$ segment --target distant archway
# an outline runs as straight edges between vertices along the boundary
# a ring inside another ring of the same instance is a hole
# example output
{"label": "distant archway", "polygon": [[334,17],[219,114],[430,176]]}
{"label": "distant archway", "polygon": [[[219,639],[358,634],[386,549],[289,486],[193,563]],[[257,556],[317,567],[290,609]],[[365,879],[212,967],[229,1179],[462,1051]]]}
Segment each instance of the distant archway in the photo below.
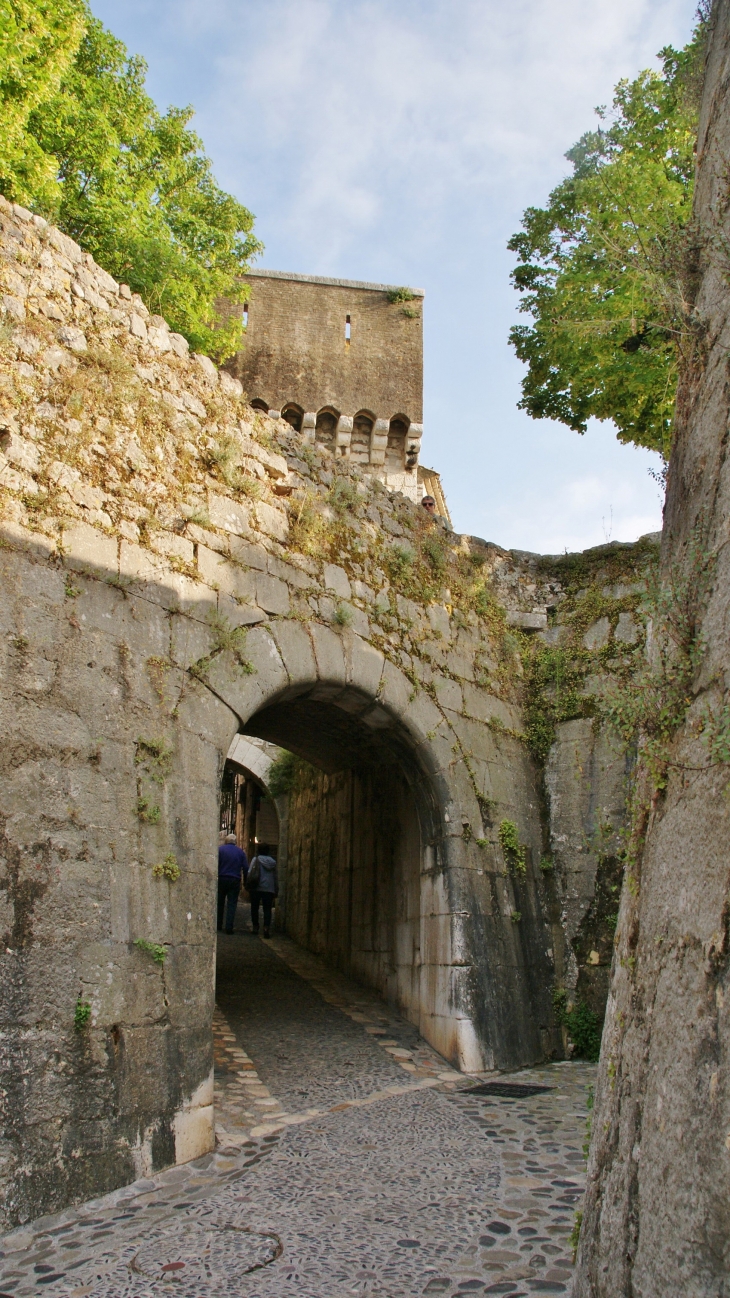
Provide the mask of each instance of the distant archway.
{"label": "distant archway", "polygon": [[304,413],[303,409],[298,405],[294,403],[287,403],[282,409],[282,417],[297,433],[301,432]]}
{"label": "distant archway", "polygon": [[375,420],[375,415],[368,411],[361,411],[354,417],[351,441],[350,457],[353,461],[361,463],[370,463],[371,438]]}
{"label": "distant archway", "polygon": [[332,408],[324,407],[317,415],[315,429],[315,441],[322,446],[334,451],[336,444],[336,436],[339,413]]}
{"label": "distant archway", "polygon": [[229,749],[222,776],[220,802],[220,830],[222,834],[234,833],[238,844],[247,854],[250,860],[255,852],[257,843],[262,841],[277,847],[279,840],[279,815],[275,801],[270,794],[267,782],[268,771],[279,750],[270,745],[239,734],[234,739]]}
{"label": "distant archway", "polygon": [[385,467],[388,472],[401,472],[405,469],[406,449],[406,440],[410,421],[405,415],[396,415],[390,420]]}
{"label": "distant archway", "polygon": [[260,411],[264,413],[268,413],[269,407],[267,402],[260,398],[255,398],[250,401],[250,405],[252,409]]}

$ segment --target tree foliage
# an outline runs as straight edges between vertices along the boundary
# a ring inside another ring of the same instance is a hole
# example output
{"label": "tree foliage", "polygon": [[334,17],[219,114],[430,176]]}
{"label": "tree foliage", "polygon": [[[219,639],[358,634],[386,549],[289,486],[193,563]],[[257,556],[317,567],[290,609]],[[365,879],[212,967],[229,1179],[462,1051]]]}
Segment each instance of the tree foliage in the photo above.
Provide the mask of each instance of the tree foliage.
{"label": "tree foliage", "polygon": [[140,294],[151,311],[160,313],[198,349],[222,361],[240,346],[242,323],[236,314],[216,315],[217,298],[240,303],[245,292],[240,279],[259,244],[252,234],[252,213],[218,186],[199,137],[188,126],[194,110],[173,107],[161,114],[145,89],[146,65],[91,16],[84,0],[0,0],[0,191],[52,220],[94,256],[101,265]]}
{"label": "tree foliage", "polygon": [[620,440],[655,449],[668,457],[679,359],[688,338],[689,320],[686,285],[687,226],[691,218],[696,128],[706,23],[701,18],[691,43],[680,52],[669,47],[661,52],[662,72],[646,71],[617,85],[611,112],[598,108],[599,128],[586,133],[566,155],[574,171],[551,192],[546,207],[526,209],[521,230],[508,243],[520,260],[511,278],[524,297],[520,309],[532,316],[532,324],[513,327],[509,339],[528,368],[523,380],[520,406],[535,418],[554,418],[583,434],[589,417],[614,420]]}
{"label": "tree foliage", "polygon": [[55,159],[46,153],[28,129],[28,120],[32,112],[56,93],[78,50],[88,18],[84,0],[0,0],[0,190],[7,196],[26,200],[32,195],[45,205],[53,200],[57,191]]}

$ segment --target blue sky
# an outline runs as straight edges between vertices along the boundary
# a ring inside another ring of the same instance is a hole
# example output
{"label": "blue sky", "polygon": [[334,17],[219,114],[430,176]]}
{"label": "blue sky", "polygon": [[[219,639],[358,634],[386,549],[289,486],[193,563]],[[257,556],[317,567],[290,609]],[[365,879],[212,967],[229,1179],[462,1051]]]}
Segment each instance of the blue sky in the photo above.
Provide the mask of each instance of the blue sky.
{"label": "blue sky", "polygon": [[637,536],[661,526],[659,490],[648,471],[658,457],[617,442],[611,425],[594,423],[583,438],[550,421],[533,421],[517,409],[521,369],[506,341],[518,301],[508,281],[513,259],[504,246],[527,204],[540,204],[567,169],[563,153],[593,122],[593,108],[609,102],[615,81],[652,65],[661,46],[687,42],[693,25],[694,0],[360,0],[91,0],[95,14],[149,64],[148,87],[160,106],[195,104],[196,121],[220,183],[250,207],[266,249],[260,264],[272,268],[424,287],[425,425],[422,460],[442,473],[455,527],[507,546],[553,553]]}

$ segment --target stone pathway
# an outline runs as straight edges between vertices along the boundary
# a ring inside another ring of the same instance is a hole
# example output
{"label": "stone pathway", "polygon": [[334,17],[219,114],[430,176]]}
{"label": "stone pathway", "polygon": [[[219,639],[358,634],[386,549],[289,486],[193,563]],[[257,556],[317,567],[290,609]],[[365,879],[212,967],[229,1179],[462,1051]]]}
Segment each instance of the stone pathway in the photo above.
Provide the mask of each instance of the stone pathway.
{"label": "stone pathway", "polygon": [[570,1230],[583,1192],[586,1097],[595,1069],[579,1063],[553,1065],[497,1079],[552,1088],[520,1099],[477,1094],[472,1088],[486,1079],[459,1075],[420,1039],[414,1028],[366,990],[342,977],[285,939],[262,940],[240,933],[219,937],[218,1005],[215,1021],[217,1152],[6,1236],[0,1251],[0,1298],[45,1294],[60,1298],[206,1298],[224,1294],[250,1298],[333,1298],[363,1294],[408,1298],[418,1295],[509,1294],[519,1298],[541,1293],[571,1293]]}

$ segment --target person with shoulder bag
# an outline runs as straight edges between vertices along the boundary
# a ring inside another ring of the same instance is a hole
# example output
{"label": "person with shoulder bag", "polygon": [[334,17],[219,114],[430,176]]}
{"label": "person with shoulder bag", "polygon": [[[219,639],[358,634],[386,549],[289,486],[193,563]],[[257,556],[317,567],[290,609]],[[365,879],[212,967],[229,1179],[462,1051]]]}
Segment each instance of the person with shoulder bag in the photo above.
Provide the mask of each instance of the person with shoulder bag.
{"label": "person with shoulder bag", "polygon": [[262,843],[257,845],[257,855],[251,860],[247,880],[247,888],[250,893],[252,930],[255,935],[259,933],[259,909],[263,909],[263,937],[269,939],[274,898],[278,896],[278,877],[276,860],[270,853],[269,844]]}

